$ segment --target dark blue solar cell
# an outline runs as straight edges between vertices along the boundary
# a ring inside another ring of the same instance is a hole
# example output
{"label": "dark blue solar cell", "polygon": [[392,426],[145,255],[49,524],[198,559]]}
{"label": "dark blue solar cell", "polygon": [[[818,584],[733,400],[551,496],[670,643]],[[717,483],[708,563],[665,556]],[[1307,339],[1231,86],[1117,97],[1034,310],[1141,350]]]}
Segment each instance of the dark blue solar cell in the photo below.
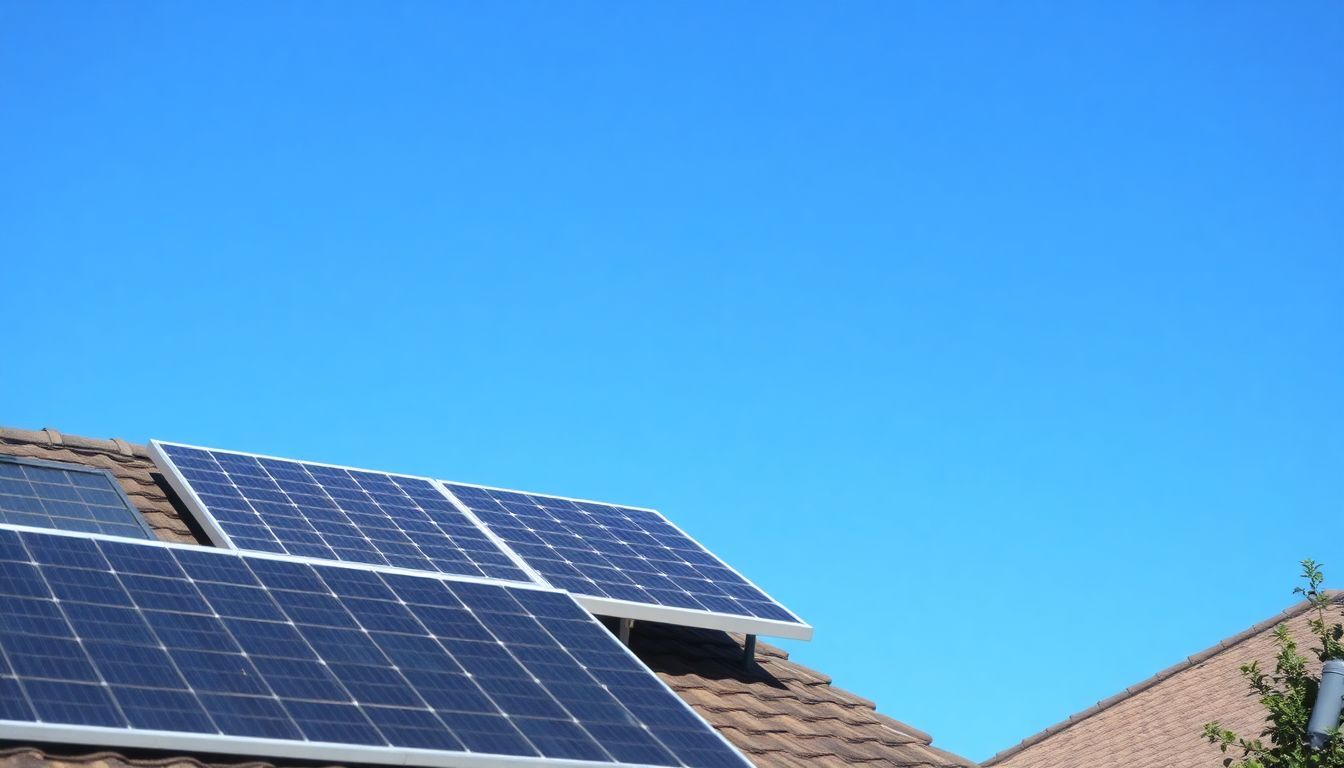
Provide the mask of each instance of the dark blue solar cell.
{"label": "dark blue solar cell", "polygon": [[590,621],[589,615],[571,599],[566,595],[547,591],[518,589],[513,592],[514,598],[526,611],[529,615],[541,618],[556,618],[577,621]]}
{"label": "dark blue solar cell", "polygon": [[211,610],[199,592],[183,578],[170,578],[122,573],[119,579],[138,608],[185,613],[210,614]]}
{"label": "dark blue solar cell", "polygon": [[93,540],[77,537],[30,533],[21,534],[25,546],[35,562],[45,565],[62,565],[71,567],[109,571],[111,567],[101,553]]}
{"label": "dark blue solar cell", "polygon": [[507,638],[510,644],[527,645],[552,645],[555,641],[536,620],[527,616],[481,612],[476,615],[482,620],[491,633],[500,638]]}
{"label": "dark blue solar cell", "polygon": [[195,695],[182,690],[167,690],[113,685],[110,689],[113,697],[129,721],[131,728],[154,730],[184,731],[198,733],[214,733],[215,726],[205,713]]}
{"label": "dark blue solar cell", "polygon": [[10,530],[0,530],[0,562],[29,562],[30,558],[21,541],[18,533]]}
{"label": "dark blue solar cell", "polygon": [[695,610],[709,610],[693,595],[679,590],[647,589],[646,591],[658,604]]}
{"label": "dark blue solar cell", "polygon": [[442,718],[445,723],[470,751],[512,755],[535,756],[540,754],[505,717],[499,716],[464,713],[446,713]]}
{"label": "dark blue solar cell", "polygon": [[225,624],[229,632],[237,643],[248,655],[298,659],[317,659],[316,653],[294,626],[286,623],[237,619],[225,619]]}
{"label": "dark blue solar cell", "polygon": [[96,640],[87,640],[81,644],[105,681],[114,685],[138,686],[169,689],[180,689],[185,687],[184,682],[174,669],[167,652],[159,648]]}
{"label": "dark blue solar cell", "polygon": [[498,710],[474,681],[465,675],[450,671],[436,670],[414,670],[407,676],[410,683],[429,706],[441,711],[464,712],[497,712]]}
{"label": "dark blue solar cell", "polygon": [[559,681],[553,683],[546,681],[551,690],[563,690],[566,698],[565,708],[575,718],[587,724],[629,723],[631,719],[630,713],[614,699],[602,688],[596,685],[588,686],[581,683],[574,683]]}
{"label": "dark blue solar cell", "polygon": [[[133,608],[76,603],[63,603],[60,610],[65,614],[78,637],[86,639],[104,639],[122,644],[145,646],[157,646],[159,642],[144,619],[141,612]],[[0,614],[7,614],[7,609],[0,605]]]}
{"label": "dark blue solar cell", "polygon": [[547,646],[525,645],[510,645],[509,652],[530,670],[537,665],[561,665],[577,667],[575,659],[563,648],[556,644]]}
{"label": "dark blue solar cell", "polygon": [[194,690],[205,692],[257,696],[269,695],[267,688],[263,683],[259,674],[248,658],[239,654],[233,654],[180,650],[169,650],[170,655],[181,673]]}
{"label": "dark blue solar cell", "polygon": [[164,557],[159,547],[108,541],[101,541],[96,544],[111,568],[121,574],[138,574],[181,579],[184,573],[170,557]]}
{"label": "dark blue solar cell", "polygon": [[[715,744],[702,747],[684,746],[677,748],[677,754],[683,763],[701,768],[741,768],[742,763],[740,758],[721,744]],[[663,734],[656,734],[662,740]]]}
{"label": "dark blue solar cell", "polygon": [[51,600],[0,595],[0,616],[4,616],[5,620],[0,632],[43,637],[64,637],[71,638],[75,636],[57,604]]}
{"label": "dark blue solar cell", "polygon": [[[703,731],[698,716],[684,707],[682,702],[670,693],[661,692],[658,694],[636,695],[632,700],[622,699],[622,703],[641,721],[653,730],[672,728],[694,731]],[[631,696],[629,689],[623,689],[617,696]]]}
{"label": "dark blue solar cell", "polygon": [[158,611],[146,610],[143,615],[156,635],[164,645],[170,648],[228,653],[235,653],[239,650],[225,631],[219,620],[213,617],[191,614],[176,614]]}
{"label": "dark blue solar cell", "polygon": [[607,754],[583,729],[571,721],[564,719],[550,719],[523,717],[513,718],[513,723],[545,757],[560,759],[565,758],[609,762],[611,758]]}
{"label": "dark blue solar cell", "polygon": [[341,685],[327,666],[317,661],[292,658],[278,658],[263,656],[251,656],[251,660],[274,693],[284,699],[301,699],[321,701],[348,701],[352,698]]}
{"label": "dark blue solar cell", "polygon": [[594,673],[598,670],[622,670],[626,671],[637,670],[642,671],[642,663],[636,658],[620,649],[604,648],[593,643],[584,648],[572,648],[568,651],[585,668]]}
{"label": "dark blue solar cell", "polygon": [[473,679],[499,708],[510,715],[542,717],[565,717],[564,712],[544,687],[530,679],[507,677],[486,677],[478,676]]}
{"label": "dark blue solar cell", "polygon": [[276,700],[269,698],[201,693],[199,698],[206,711],[224,734],[237,736],[297,740],[303,738],[289,715]]}
{"label": "dark blue solar cell", "polygon": [[[585,729],[618,761],[637,764],[676,765],[678,760],[648,732],[637,726],[625,723],[612,723],[597,722],[585,725]],[[739,767],[741,763],[734,763]]]}
{"label": "dark blue solar cell", "polygon": [[231,539],[234,545],[240,549],[259,552],[285,553],[285,548],[277,542],[263,538],[256,538],[240,536],[232,536]]}
{"label": "dark blue solar cell", "polygon": [[36,678],[94,683],[98,682],[98,677],[81,645],[72,639],[13,634],[11,626],[0,629],[0,648],[6,655],[16,677],[21,679]]}
{"label": "dark blue solar cell", "polygon": [[497,642],[483,642],[446,639],[442,643],[454,660],[468,672],[483,680],[504,678],[521,679],[528,679],[530,676],[505,647]]}
{"label": "dark blue solar cell", "polygon": [[790,613],[774,603],[753,601],[745,601],[739,601],[739,603],[755,616],[762,618],[781,621],[792,621],[794,619]]}
{"label": "dark blue solar cell", "polygon": [[23,694],[17,681],[10,677],[0,676],[0,720],[32,721],[36,716]]}
{"label": "dark blue solar cell", "polygon": [[326,588],[321,580],[309,565],[301,563],[259,558],[250,558],[249,563],[254,573],[263,585],[273,590],[288,590],[304,592],[325,592]]}
{"label": "dark blue solar cell", "polygon": [[329,662],[338,663],[367,664],[376,666],[388,664],[386,658],[363,632],[352,629],[342,629],[318,626],[303,626],[301,631],[305,639],[311,644],[321,657]]}
{"label": "dark blue solar cell", "polygon": [[431,670],[443,668],[445,651],[441,644],[432,637],[427,636],[395,633],[371,632],[369,637],[396,666],[409,674],[411,670]]}
{"label": "dark blue solar cell", "polygon": [[[354,568],[325,568],[320,575],[329,590],[338,596],[388,600],[395,600],[396,596],[379,575],[373,572]],[[414,579],[418,581],[426,581],[423,579]]]}
{"label": "dark blue solar cell", "polygon": [[734,613],[738,612],[740,603],[727,597],[723,597],[707,594],[697,595],[697,600],[709,610],[717,612],[728,613]]}
{"label": "dark blue solar cell", "polygon": [[0,561],[0,595],[7,595],[36,598],[51,598],[51,593],[36,567],[23,563],[8,561]]}
{"label": "dark blue solar cell", "polygon": [[38,718],[47,722],[98,726],[123,727],[127,725],[125,718],[119,713],[103,687],[95,684],[86,684],[44,679],[24,679],[23,687]]}
{"label": "dark blue solar cell", "polygon": [[381,574],[382,579],[396,594],[403,602],[429,606],[458,606],[461,605],[444,581],[400,574]]}
{"label": "dark blue solar cell", "polygon": [[451,751],[462,751],[463,745],[444,725],[442,721],[432,712],[422,709],[379,707],[366,707],[364,712],[391,745],[396,746]]}
{"label": "dark blue solar cell", "polygon": [[611,646],[599,635],[595,636],[592,630],[592,620],[584,621],[557,620],[547,622],[546,629],[562,646],[571,651],[587,649],[599,649],[611,652]]}
{"label": "dark blue solar cell", "polygon": [[132,602],[116,575],[109,571],[100,571],[60,566],[48,566],[43,569],[43,575],[56,598],[67,601],[95,603],[106,605],[132,606]]}
{"label": "dark blue solar cell", "polygon": [[350,627],[353,623],[353,619],[343,606],[341,601],[326,593],[298,592],[283,590],[272,590],[271,595],[286,615],[295,623],[335,627]]}
{"label": "dark blue solar cell", "polygon": [[476,612],[494,612],[518,614],[524,614],[525,610],[511,595],[509,591],[500,590],[495,585],[466,582],[455,582],[450,585],[453,592],[464,605]]}
{"label": "dark blue solar cell", "polygon": [[386,741],[372,725],[359,708],[352,704],[345,704],[289,700],[282,703],[308,740],[348,744],[387,745]]}
{"label": "dark blue solar cell", "polygon": [[353,598],[347,598],[342,601],[343,606],[353,615],[361,626],[369,631],[392,632],[408,634],[423,634],[425,629],[408,609],[397,603],[384,600],[372,600]]}
{"label": "dark blue solar cell", "polygon": [[360,704],[412,707],[421,707],[425,705],[401,674],[390,667],[335,663],[327,665],[331,672]]}
{"label": "dark blue solar cell", "polygon": [[123,525],[117,525],[102,523],[98,532],[105,535],[127,537],[131,537],[135,536],[135,529],[129,526]]}
{"label": "dark blue solar cell", "polygon": [[416,611],[418,620],[434,635],[438,637],[489,642],[495,639],[473,614],[464,608],[435,608],[427,606],[417,606]]}
{"label": "dark blue solar cell", "polygon": [[209,582],[195,582],[196,587],[214,610],[222,617],[256,619],[281,622],[287,620],[285,615],[271,597],[271,593],[265,589]]}

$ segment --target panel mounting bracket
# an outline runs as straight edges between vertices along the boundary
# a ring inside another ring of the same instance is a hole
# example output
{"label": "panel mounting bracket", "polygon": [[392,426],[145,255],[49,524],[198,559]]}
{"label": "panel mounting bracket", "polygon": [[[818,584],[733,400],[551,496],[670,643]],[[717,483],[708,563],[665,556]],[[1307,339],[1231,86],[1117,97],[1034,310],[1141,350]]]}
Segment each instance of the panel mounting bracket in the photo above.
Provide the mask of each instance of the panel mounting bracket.
{"label": "panel mounting bracket", "polygon": [[741,662],[744,669],[750,669],[754,662],[756,651],[757,636],[754,634],[746,634],[744,642],[744,649]]}
{"label": "panel mounting bracket", "polygon": [[621,643],[627,646],[630,646],[630,636],[634,623],[633,619],[623,618],[619,620],[619,628],[618,632]]}

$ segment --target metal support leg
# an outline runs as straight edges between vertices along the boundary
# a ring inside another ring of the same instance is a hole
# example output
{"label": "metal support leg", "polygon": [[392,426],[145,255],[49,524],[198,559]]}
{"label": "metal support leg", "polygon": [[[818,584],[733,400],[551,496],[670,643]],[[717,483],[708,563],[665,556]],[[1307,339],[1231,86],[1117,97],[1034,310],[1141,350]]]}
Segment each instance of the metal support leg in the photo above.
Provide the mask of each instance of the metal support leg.
{"label": "metal support leg", "polygon": [[750,669],[754,662],[757,638],[756,634],[749,634],[745,636],[744,651],[742,659],[742,665],[744,669]]}
{"label": "metal support leg", "polygon": [[619,638],[622,643],[629,646],[630,642],[630,636],[634,621],[633,619],[626,619],[624,618],[619,620]]}

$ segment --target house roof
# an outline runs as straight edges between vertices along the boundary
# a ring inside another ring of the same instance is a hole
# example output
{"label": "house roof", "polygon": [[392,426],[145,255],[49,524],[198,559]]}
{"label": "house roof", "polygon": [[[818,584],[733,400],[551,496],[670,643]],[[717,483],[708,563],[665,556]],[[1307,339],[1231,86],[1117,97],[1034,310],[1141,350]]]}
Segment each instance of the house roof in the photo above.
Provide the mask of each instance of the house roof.
{"label": "house roof", "polygon": [[[932,746],[930,735],[877,712],[874,703],[831,685],[830,677],[791,661],[785,651],[763,643],[757,646],[756,663],[745,669],[742,664],[742,636],[713,631],[639,622],[631,635],[632,648],[665,682],[758,766],[788,768],[807,766],[871,766],[875,768],[931,768],[974,767],[975,763]],[[160,539],[173,542],[208,543],[149,459],[147,447],[116,439],[105,440],[65,435],[51,428],[35,431],[0,427],[0,453],[101,467],[110,470]],[[187,768],[221,764],[218,757],[99,752],[50,745],[0,744],[0,768]]]}
{"label": "house roof", "polygon": [[[1272,631],[1286,622],[1302,651],[1319,672],[1319,662],[1310,654],[1309,604],[1304,601],[1160,672],[987,759],[982,765],[1006,768],[1075,768],[1116,768],[1143,765],[1171,768],[1204,768],[1218,763],[1225,756],[1201,737],[1203,723],[1215,721],[1245,737],[1258,738],[1265,725],[1265,712],[1240,673],[1240,666],[1254,660],[1271,672],[1277,652]],[[1337,605],[1344,601],[1344,594],[1334,593],[1331,598]]]}

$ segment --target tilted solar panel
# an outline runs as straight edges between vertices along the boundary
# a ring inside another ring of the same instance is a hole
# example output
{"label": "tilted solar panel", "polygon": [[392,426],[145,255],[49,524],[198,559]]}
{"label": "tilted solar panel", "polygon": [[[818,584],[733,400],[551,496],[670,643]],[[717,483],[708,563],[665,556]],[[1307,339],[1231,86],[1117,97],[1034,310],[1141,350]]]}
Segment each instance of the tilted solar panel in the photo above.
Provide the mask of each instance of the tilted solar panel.
{"label": "tilted solar panel", "polygon": [[443,481],[444,488],[550,585],[570,592],[583,605],[598,614],[800,639],[811,639],[812,628],[654,510],[491,488]]}
{"label": "tilted solar panel", "polygon": [[151,441],[151,456],[214,542],[225,547],[435,572],[518,581],[532,580],[508,553],[456,507],[432,481],[423,478]]}
{"label": "tilted solar panel", "polygon": [[365,566],[298,562],[279,556],[71,534],[0,529],[0,738],[336,761],[434,766],[637,765],[744,768],[746,761],[567,595],[537,587],[411,574]]}

